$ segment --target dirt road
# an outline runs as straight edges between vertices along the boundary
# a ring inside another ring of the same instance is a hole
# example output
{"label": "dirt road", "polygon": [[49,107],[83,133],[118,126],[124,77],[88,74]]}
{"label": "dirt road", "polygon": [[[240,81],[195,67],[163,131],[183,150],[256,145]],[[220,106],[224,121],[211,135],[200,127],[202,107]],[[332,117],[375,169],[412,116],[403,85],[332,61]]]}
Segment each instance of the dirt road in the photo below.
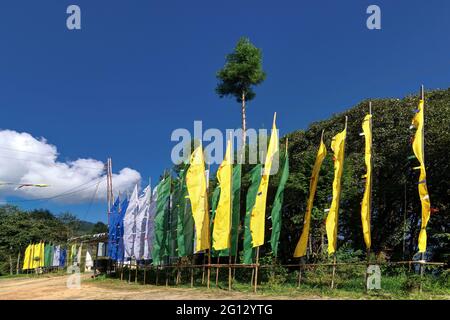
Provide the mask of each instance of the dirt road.
{"label": "dirt road", "polygon": [[296,297],[286,296],[277,296],[255,295],[251,293],[233,292],[229,292],[226,290],[212,289],[208,291],[203,288],[179,288],[160,286],[129,284],[125,282],[115,281],[91,281],[89,275],[84,274],[81,279],[80,288],[68,288],[67,285],[68,276],[46,276],[23,278],[0,279],[0,300],[41,300],[45,299],[52,300],[119,300],[126,299],[149,300],[160,299],[164,300],[179,299],[193,299],[197,300],[214,299],[236,299],[240,300],[263,299],[321,299],[317,296],[300,296]]}

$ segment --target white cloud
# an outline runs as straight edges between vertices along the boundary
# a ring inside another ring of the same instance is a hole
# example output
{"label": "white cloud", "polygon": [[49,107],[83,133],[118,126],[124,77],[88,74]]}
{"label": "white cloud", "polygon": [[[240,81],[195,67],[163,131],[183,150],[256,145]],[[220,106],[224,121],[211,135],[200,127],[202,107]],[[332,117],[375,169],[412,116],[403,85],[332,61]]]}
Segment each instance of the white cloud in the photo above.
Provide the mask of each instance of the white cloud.
{"label": "white cloud", "polygon": [[[98,190],[96,196],[96,200],[104,200],[106,196],[106,177],[103,162],[95,159],[80,159],[73,161],[62,162],[58,161],[58,155],[56,146],[49,144],[45,138],[36,138],[25,132],[20,133],[12,130],[0,130],[0,183],[19,183],[50,184],[48,188],[27,187],[16,190],[17,185],[0,185],[0,198],[14,195],[27,199],[44,198],[56,196],[52,201],[68,203],[81,203],[91,201],[98,184]],[[121,192],[128,192],[142,179],[138,171],[128,168],[122,168],[118,174],[113,174],[113,189],[115,196]],[[67,192],[66,196],[57,196]]]}

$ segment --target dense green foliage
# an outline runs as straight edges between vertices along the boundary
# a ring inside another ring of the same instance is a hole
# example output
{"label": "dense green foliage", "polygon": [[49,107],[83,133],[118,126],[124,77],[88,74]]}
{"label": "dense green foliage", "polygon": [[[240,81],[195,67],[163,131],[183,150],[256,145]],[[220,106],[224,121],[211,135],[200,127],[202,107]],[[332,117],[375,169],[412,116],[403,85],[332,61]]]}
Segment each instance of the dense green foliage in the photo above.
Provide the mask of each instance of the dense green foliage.
{"label": "dense green foliage", "polygon": [[[279,257],[285,262],[291,260],[292,254],[301,232],[309,187],[309,181],[320,139],[321,131],[325,130],[325,141],[328,153],[321,170],[314,206],[312,223],[313,245],[312,256],[318,259],[323,257],[321,247],[326,244],[324,221],[326,216],[324,209],[329,208],[333,175],[333,163],[330,143],[333,136],[343,129],[346,115],[348,118],[348,126],[341,203],[339,215],[339,234],[338,247],[343,251],[362,254],[365,250],[362,233],[360,213],[360,205],[364,188],[364,181],[362,177],[365,172],[364,156],[364,139],[359,135],[363,118],[368,111],[368,101],[364,101],[354,107],[329,119],[311,124],[307,130],[300,130],[289,134],[290,175],[286,186],[283,209],[283,217]],[[421,218],[420,203],[417,190],[418,172],[411,169],[417,165],[417,160],[412,157],[411,138],[414,132],[409,129],[414,112],[418,104],[418,96],[409,96],[403,99],[372,99],[374,164],[373,187],[372,239],[372,250],[381,258],[391,260],[411,259],[417,252],[417,241]],[[449,204],[450,182],[450,89],[427,92],[425,103],[425,158],[427,173],[427,181],[432,207],[440,211],[432,213],[428,228],[428,259],[449,262],[450,256],[450,225]],[[268,203],[271,203],[277,187],[279,176],[271,179]],[[267,227],[266,239],[271,238]]]}
{"label": "dense green foliage", "polygon": [[[24,211],[15,206],[6,205],[0,207],[0,275],[9,273],[10,269],[10,258],[15,272],[18,254],[23,255],[26,247],[29,243],[42,241],[51,242],[57,244],[64,244],[71,237],[87,234],[106,232],[107,226],[101,222],[93,223],[85,221],[81,221],[75,216],[69,213],[63,213],[57,217],[47,210],[43,209],[38,209],[30,211]],[[22,262],[22,256],[19,260]]]}
{"label": "dense green foliage", "polygon": [[238,42],[233,52],[227,55],[225,66],[217,72],[217,77],[219,80],[216,90],[220,97],[222,97],[230,95],[235,97],[238,102],[242,102],[242,97],[244,93],[246,102],[256,97],[252,87],[261,83],[265,79],[266,75],[262,69],[262,53],[260,49],[255,47],[247,38],[241,38]]}

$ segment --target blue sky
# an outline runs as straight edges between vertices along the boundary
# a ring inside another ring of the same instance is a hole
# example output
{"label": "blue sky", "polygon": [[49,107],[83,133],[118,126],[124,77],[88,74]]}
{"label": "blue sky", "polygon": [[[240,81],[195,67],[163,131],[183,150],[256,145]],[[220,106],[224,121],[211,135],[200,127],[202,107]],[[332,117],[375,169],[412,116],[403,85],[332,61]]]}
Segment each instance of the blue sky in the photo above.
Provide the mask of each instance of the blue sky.
{"label": "blue sky", "polygon": [[[442,0],[416,1],[369,1],[357,0],[335,1],[285,1],[243,0],[215,1],[200,0],[184,1],[124,1],[46,0],[40,1],[4,0],[0,4],[0,128],[29,133],[36,137],[43,137],[58,148],[60,161],[88,158],[104,160],[111,155],[115,171],[127,167],[138,170],[145,181],[151,176],[155,182],[163,170],[171,166],[170,153],[174,143],[170,141],[171,132],[176,128],[193,129],[193,120],[203,120],[203,127],[224,129],[240,127],[240,109],[234,99],[220,99],[215,93],[215,72],[223,65],[225,55],[231,51],[239,37],[248,36],[254,44],[262,49],[267,80],[256,89],[257,98],[248,105],[248,126],[255,128],[270,126],[273,112],[277,112],[277,122],[282,134],[307,127],[310,122],[326,118],[370,97],[400,97],[416,91],[422,82],[428,88],[445,88],[449,86],[450,2]],[[46,207],[58,212],[70,210],[87,220],[106,220],[104,203],[68,205],[51,202],[37,203],[21,203],[25,208]],[[82,15],[82,30],[70,31],[66,28],[66,7],[71,4],[80,5]],[[366,29],[366,7],[371,4],[380,5],[382,15],[382,30]]]}

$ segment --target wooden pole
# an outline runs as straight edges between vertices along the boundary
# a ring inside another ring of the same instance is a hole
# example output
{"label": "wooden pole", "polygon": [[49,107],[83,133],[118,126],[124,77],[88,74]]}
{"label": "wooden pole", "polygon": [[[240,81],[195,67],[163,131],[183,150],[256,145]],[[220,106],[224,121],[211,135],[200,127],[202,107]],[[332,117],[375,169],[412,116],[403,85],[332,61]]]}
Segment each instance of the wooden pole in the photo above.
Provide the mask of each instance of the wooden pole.
{"label": "wooden pole", "polygon": [[300,260],[299,267],[299,272],[298,283],[297,287],[300,288],[302,279],[302,265]]}
{"label": "wooden pole", "polygon": [[175,284],[178,285],[180,281],[181,276],[180,271],[181,273],[181,270],[179,266],[180,266],[181,262],[180,258],[176,259],[178,260],[177,263],[177,272]]}
{"label": "wooden pole", "polygon": [[166,272],[166,287],[168,287],[169,283],[169,275],[167,266],[165,266]]}
{"label": "wooden pole", "polygon": [[336,255],[334,252],[333,260],[332,277],[331,285],[331,289],[334,289],[335,285],[335,281],[336,265]]}
{"label": "wooden pole", "polygon": [[207,275],[207,288],[210,289],[210,284],[211,268],[210,269],[211,262],[211,253],[209,248],[208,253],[208,258]]}
{"label": "wooden pole", "polygon": [[9,256],[10,272],[10,275],[13,275],[13,266],[11,254]]}
{"label": "wooden pole", "polygon": [[138,262],[136,259],[136,263],[135,278],[135,283],[137,283],[138,277],[138,269],[139,267]]}
{"label": "wooden pole", "polygon": [[371,252],[370,248],[367,248],[366,256],[366,260],[367,264],[366,265],[366,269],[364,273],[365,275],[364,279],[365,283],[365,287],[367,293],[368,290],[368,286],[367,283],[368,275],[367,271],[369,267],[370,263],[370,252]]}
{"label": "wooden pole", "polygon": [[159,266],[156,266],[156,281],[155,279],[156,286],[158,286],[159,278]]}
{"label": "wooden pole", "polygon": [[130,263],[128,265],[128,283],[131,283],[131,260],[130,258]]}
{"label": "wooden pole", "polygon": [[[423,285],[424,265],[425,264],[420,264],[420,279],[421,277],[420,284],[420,293],[422,293]],[[422,154],[423,160],[425,163],[425,154],[424,152],[425,138],[424,123],[422,126],[422,139],[423,137],[422,146]],[[421,100],[424,101],[424,85],[421,85],[420,92]],[[421,258],[422,262],[425,261],[425,252],[422,252],[421,254]],[[423,108],[425,109],[425,102]],[[425,111],[426,110],[423,110],[423,115]]]}
{"label": "wooden pole", "polygon": [[194,285],[194,266],[193,268],[195,260],[195,256],[193,253],[191,263],[191,287],[195,286]]}
{"label": "wooden pole", "polygon": [[[207,288],[210,289],[210,285],[211,267],[211,249],[212,245],[211,240],[209,235],[209,247],[207,251],[208,257],[207,276]],[[209,187],[209,181],[210,169],[210,165],[208,162],[208,176],[206,180],[207,193],[208,195]],[[207,214],[209,215],[209,210],[208,208]]]}
{"label": "wooden pole", "polygon": [[[216,270],[216,289],[218,286],[219,272],[219,268],[217,265]],[[220,256],[218,256],[217,259],[217,264],[220,264]]]}
{"label": "wooden pole", "polygon": [[258,278],[259,262],[259,255],[260,247],[258,246],[256,250],[256,260],[255,269],[254,286],[254,293],[258,292],[257,291]]}
{"label": "wooden pole", "polygon": [[143,281],[144,286],[146,283],[147,265],[147,263],[145,259],[144,262],[144,268]]}
{"label": "wooden pole", "polygon": [[[230,205],[229,209],[230,215],[230,226],[228,242],[229,251],[228,264],[229,264],[228,271],[228,290],[231,291],[232,287],[232,270],[231,266],[232,260],[232,238],[233,216],[233,162],[231,162],[230,185]],[[232,136],[230,132],[230,144],[232,144]],[[230,150],[231,156],[232,159],[233,157],[233,152],[234,151]]]}
{"label": "wooden pole", "polygon": [[[370,152],[371,153],[370,164],[371,168],[370,173],[370,177],[367,177],[370,179],[369,192],[369,229],[371,225],[370,220],[371,222],[372,210],[372,181],[373,173],[372,175],[373,167],[372,146],[372,138],[371,139],[370,143],[371,147]],[[370,255],[371,251],[369,246],[366,252],[366,262],[367,260],[366,268],[365,273],[364,271],[365,276],[364,278],[366,291],[368,290],[367,283],[368,276],[367,271],[369,267],[370,263]],[[369,101],[369,114],[372,115],[372,103],[373,102]],[[372,132],[372,118],[370,118],[369,126],[370,130],[371,134]]]}
{"label": "wooden pole", "polygon": [[20,263],[20,259],[21,255],[20,248],[19,249],[18,255],[17,257],[16,272],[17,276],[19,273]]}
{"label": "wooden pole", "polygon": [[228,278],[229,278],[228,289],[230,292],[232,289],[232,269],[231,264],[232,262],[231,249],[230,247],[229,263],[229,269],[228,267],[229,271]]}

